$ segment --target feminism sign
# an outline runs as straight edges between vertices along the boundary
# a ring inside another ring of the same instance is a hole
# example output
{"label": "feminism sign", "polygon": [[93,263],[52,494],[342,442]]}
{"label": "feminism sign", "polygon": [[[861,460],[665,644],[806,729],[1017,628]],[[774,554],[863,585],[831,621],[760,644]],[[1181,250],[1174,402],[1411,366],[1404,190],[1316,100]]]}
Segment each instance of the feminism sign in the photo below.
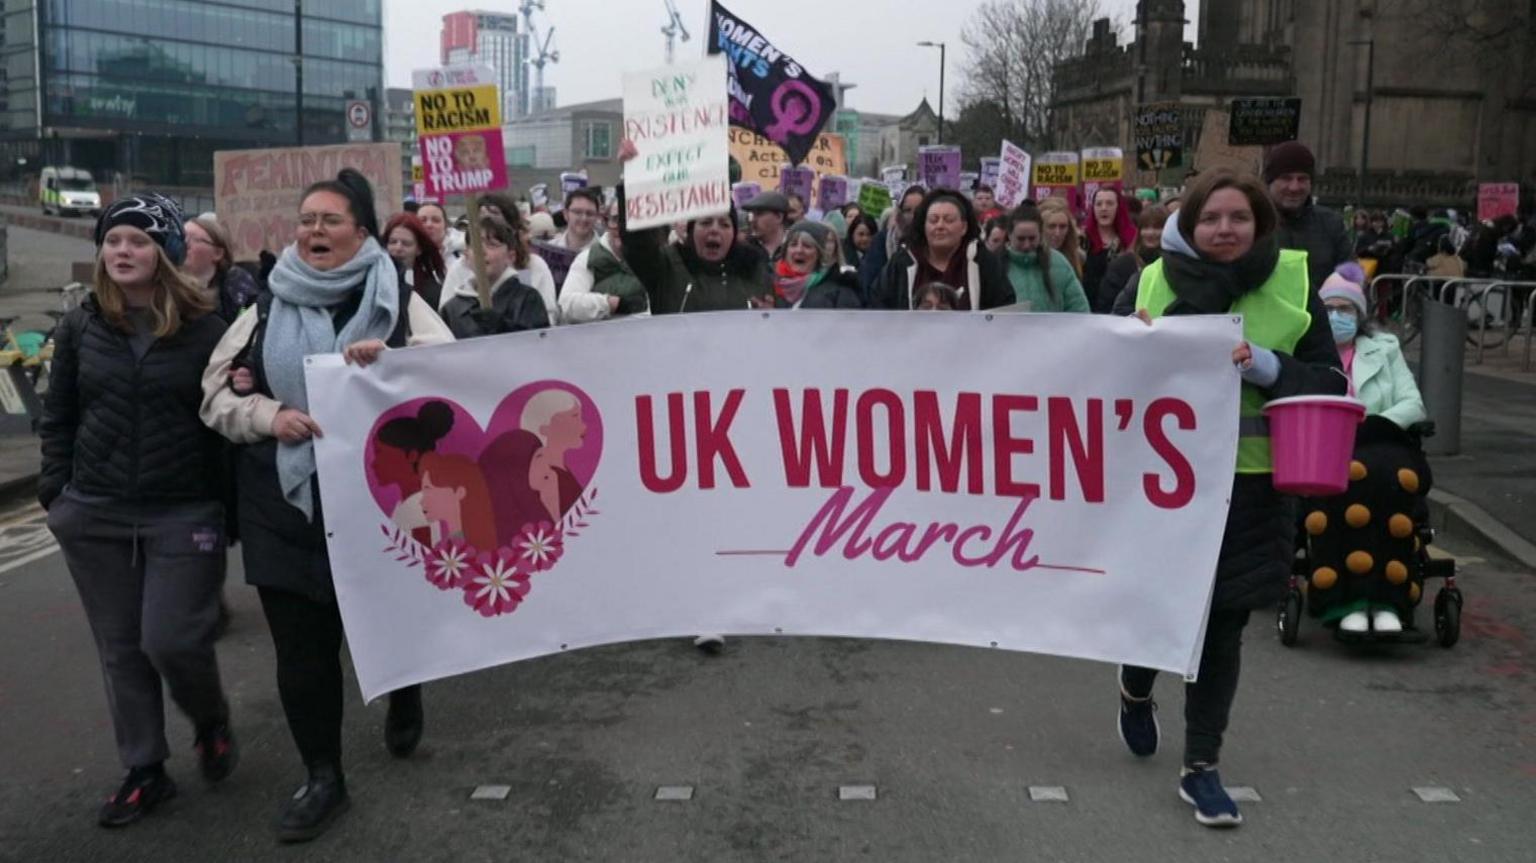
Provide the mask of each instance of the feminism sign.
{"label": "feminism sign", "polygon": [[1091,316],[742,311],[533,332],[388,352],[371,368],[348,367],[336,356],[309,357],[307,375],[314,415],[325,434],[316,445],[335,585],[364,696],[510,661],[592,645],[709,632],[848,636],[945,642],[1126,662],[1189,674],[1195,672],[1234,470],[1240,381],[1229,357],[1242,332],[1235,318],[1166,318],[1155,323]]}
{"label": "feminism sign", "polygon": [[729,59],[727,78],[731,102],[730,117],[731,124],[752,129],[780,145],[795,165],[805,161],[825,123],[836,112],[836,99],[830,86],[814,78],[794,59],[767,41],[761,33],[716,2],[712,2],[707,54],[724,54]]}

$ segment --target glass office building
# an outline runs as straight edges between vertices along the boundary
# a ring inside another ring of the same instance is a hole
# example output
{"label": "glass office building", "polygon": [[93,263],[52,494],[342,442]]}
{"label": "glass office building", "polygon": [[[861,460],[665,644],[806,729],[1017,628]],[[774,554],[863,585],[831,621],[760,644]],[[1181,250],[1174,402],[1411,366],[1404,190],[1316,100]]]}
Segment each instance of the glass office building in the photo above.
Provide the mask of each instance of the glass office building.
{"label": "glass office building", "polygon": [[[0,41],[0,173],[11,180],[44,164],[68,164],[91,170],[100,181],[118,175],[136,182],[183,186],[210,186],[214,150],[297,144],[301,136],[304,144],[336,143],[346,139],[344,104],[348,98],[372,99],[379,117],[383,90],[381,0],[4,0]],[[297,93],[295,22],[302,20],[302,110]]]}

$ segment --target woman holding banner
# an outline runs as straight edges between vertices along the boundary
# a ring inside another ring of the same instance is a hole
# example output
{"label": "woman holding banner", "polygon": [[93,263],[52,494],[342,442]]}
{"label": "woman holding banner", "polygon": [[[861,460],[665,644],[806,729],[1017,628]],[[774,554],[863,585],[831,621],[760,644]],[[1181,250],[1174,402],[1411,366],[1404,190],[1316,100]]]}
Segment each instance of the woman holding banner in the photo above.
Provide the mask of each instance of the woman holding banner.
{"label": "woman holding banner", "polygon": [[[202,378],[202,421],[240,446],[237,461],[240,533],[247,581],[258,589],[275,647],[279,693],[289,727],[309,775],[280,818],[277,835],[284,842],[308,841],[320,835],[350,805],[341,762],[343,679],[340,657],[343,629],[331,576],[312,442],[323,433],[308,413],[303,359],[310,354],[343,352],[349,362],[368,366],[387,348],[453,340],[438,317],[397,275],[395,264],[375,238],[378,231],[372,188],[360,173],[346,168],[334,179],[314,183],[301,198],[295,242],[285,249],[254,312],[241,316],[217,345]],[[391,753],[408,756],[420,739],[423,724],[419,686],[392,693],[385,737]]]}
{"label": "woman holding banner", "polygon": [[[1161,239],[1162,257],[1138,273],[1136,314],[1151,325],[1161,316],[1187,314],[1242,314],[1244,338],[1231,355],[1242,376],[1240,435],[1234,484],[1220,551],[1197,681],[1185,684],[1185,750],[1178,793],[1195,807],[1197,822],[1212,827],[1235,826],[1242,821],[1237,807],[1223,787],[1216,769],[1238,681],[1242,632],[1253,609],[1273,609],[1286,592],[1294,547],[1295,524],[1291,504],[1272,487],[1269,438],[1259,410],[1266,401],[1299,395],[1342,395],[1348,390],[1325,307],[1310,287],[1306,252],[1280,250],[1276,233],[1279,218],[1265,188],[1256,178],[1221,169],[1202,173],[1189,187],[1181,213],[1169,219]],[[1119,673],[1121,701],[1118,725],[1121,738],[1134,755],[1146,757],[1158,751],[1159,733],[1152,694],[1155,670],[1126,666]]]}
{"label": "woman holding banner", "polygon": [[882,309],[912,309],[914,293],[925,284],[936,281],[952,286],[959,292],[959,308],[972,310],[993,308],[1014,303],[1014,293],[1002,263],[981,244],[980,230],[968,199],[954,190],[939,188],[927,193],[915,210],[903,247],[890,258],[873,289],[872,307]]}

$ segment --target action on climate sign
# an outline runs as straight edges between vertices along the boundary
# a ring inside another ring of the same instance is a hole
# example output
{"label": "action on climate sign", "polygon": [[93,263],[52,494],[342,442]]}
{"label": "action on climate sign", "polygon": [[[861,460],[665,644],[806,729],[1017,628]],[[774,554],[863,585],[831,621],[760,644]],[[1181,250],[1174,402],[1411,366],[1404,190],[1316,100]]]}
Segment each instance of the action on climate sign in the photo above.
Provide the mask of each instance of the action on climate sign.
{"label": "action on climate sign", "polygon": [[724,63],[720,57],[707,57],[693,63],[675,65],[624,75],[625,134],[634,144],[639,154],[625,164],[626,220],[630,229],[639,230],[726,212],[730,209],[728,118]]}
{"label": "action on climate sign", "polygon": [[[1236,460],[1239,378],[1229,359],[1242,327],[1234,316],[1166,318],[1154,323],[1097,316],[742,311],[523,333],[389,352],[368,369],[345,365],[338,356],[309,357],[306,372],[314,417],[325,433],[315,444],[334,581],[361,687],[366,699],[417,682],[585,646],[702,632],[870,637],[1003,647],[1195,673]],[[420,440],[429,429],[427,451],[403,452],[391,441]],[[728,356],[731,363],[699,363],[699,357]]]}

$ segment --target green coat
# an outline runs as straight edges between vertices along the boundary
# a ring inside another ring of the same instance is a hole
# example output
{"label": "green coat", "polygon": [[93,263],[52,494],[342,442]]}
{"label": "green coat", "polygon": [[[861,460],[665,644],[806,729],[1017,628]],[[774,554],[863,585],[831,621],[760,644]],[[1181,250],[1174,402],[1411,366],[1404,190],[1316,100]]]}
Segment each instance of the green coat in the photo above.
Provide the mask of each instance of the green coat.
{"label": "green coat", "polygon": [[1421,395],[1395,336],[1383,332],[1373,335],[1360,335],[1355,342],[1355,354],[1351,368],[1351,381],[1358,398],[1366,404],[1368,415],[1381,415],[1404,429],[1427,418]]}
{"label": "green coat", "polygon": [[1010,250],[1006,253],[1009,281],[1014,289],[1017,303],[1028,303],[1032,312],[1060,312],[1087,313],[1091,311],[1085,292],[1069,261],[1059,252],[1051,249],[1051,283],[1058,297],[1054,302],[1048,292],[1035,254],[1020,254]]}

